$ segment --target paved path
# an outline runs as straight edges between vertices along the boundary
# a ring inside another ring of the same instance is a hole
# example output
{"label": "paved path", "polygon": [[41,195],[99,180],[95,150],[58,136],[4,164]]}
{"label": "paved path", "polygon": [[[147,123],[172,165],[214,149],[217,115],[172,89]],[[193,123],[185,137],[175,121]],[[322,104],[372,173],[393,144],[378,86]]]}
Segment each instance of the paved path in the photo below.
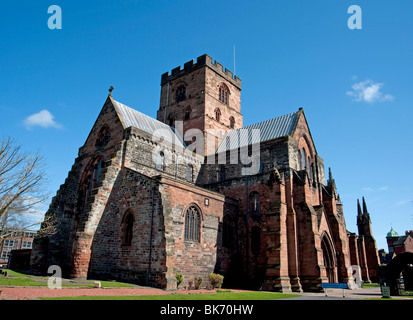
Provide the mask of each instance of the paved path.
{"label": "paved path", "polygon": [[[323,293],[301,293],[299,297],[284,299],[282,300],[350,300],[373,299],[382,298],[381,291],[379,287],[374,287],[370,288],[365,288],[349,290],[347,289],[344,290],[344,298],[343,295],[343,289],[327,289],[327,297],[323,291]],[[413,297],[392,297],[392,298],[413,300]]]}

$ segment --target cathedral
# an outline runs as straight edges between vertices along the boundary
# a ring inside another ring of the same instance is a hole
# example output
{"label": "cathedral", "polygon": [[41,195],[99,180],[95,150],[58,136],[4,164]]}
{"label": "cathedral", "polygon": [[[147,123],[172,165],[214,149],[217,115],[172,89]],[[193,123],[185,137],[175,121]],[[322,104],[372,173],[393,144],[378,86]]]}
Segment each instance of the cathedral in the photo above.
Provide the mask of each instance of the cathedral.
{"label": "cathedral", "polygon": [[46,216],[54,216],[58,221],[56,234],[35,238],[31,259],[31,270],[45,274],[49,265],[60,265],[64,277],[118,280],[168,289],[176,289],[175,273],[182,273],[186,281],[202,275],[205,282],[212,271],[224,275],[224,286],[248,288],[282,292],[320,291],[322,282],[353,284],[351,265],[363,265],[362,269],[368,279],[376,277],[374,257],[368,257],[375,243],[369,228],[370,219],[366,208],[358,217],[360,235],[350,234],[346,229],[343,209],[331,171],[326,175],[323,160],[317,152],[303,109],[245,127],[241,110],[241,79],[206,54],[162,74],[160,102],[155,119],[114,100],[112,88],[64,183],[53,198]]}

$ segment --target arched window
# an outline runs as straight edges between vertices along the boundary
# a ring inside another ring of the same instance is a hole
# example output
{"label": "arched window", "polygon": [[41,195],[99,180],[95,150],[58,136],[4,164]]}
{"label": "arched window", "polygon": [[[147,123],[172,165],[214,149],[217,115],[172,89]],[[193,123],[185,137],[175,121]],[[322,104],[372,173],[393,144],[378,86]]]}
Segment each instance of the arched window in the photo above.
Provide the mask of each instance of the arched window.
{"label": "arched window", "polygon": [[223,103],[227,105],[228,105],[229,90],[227,86],[225,84],[221,84],[219,88],[219,100]]}
{"label": "arched window", "polygon": [[313,164],[310,163],[310,158],[308,158],[308,164],[309,162],[308,168],[309,172],[308,173],[310,179],[312,180],[313,178]]}
{"label": "arched window", "polygon": [[251,213],[254,215],[259,215],[260,213],[260,200],[258,192],[253,192],[251,195]]}
{"label": "arched window", "polygon": [[316,173],[314,163],[312,163],[311,166],[311,176],[314,181],[316,180]]}
{"label": "arched window", "polygon": [[186,99],[186,89],[185,85],[181,85],[177,88],[175,98],[176,102],[178,102],[182,101]]}
{"label": "arched window", "polygon": [[95,144],[96,147],[102,147],[106,146],[111,139],[111,135],[109,127],[105,124],[100,130]]}
{"label": "arched window", "polygon": [[224,216],[223,221],[223,226],[222,243],[223,247],[232,248],[233,246],[234,241],[233,238],[234,237],[233,230],[233,222],[231,217],[228,213]]}
{"label": "arched window", "polygon": [[83,176],[79,191],[80,195],[79,194],[80,212],[84,212],[84,210],[93,189],[97,187],[100,180],[100,176],[102,167],[104,163],[105,159],[104,155],[99,152],[90,162],[86,168]]}
{"label": "arched window", "polygon": [[192,182],[193,178],[193,168],[192,164],[188,164],[186,170],[186,180],[190,182]]}
{"label": "arched window", "polygon": [[233,129],[234,129],[235,125],[235,120],[233,116],[232,115],[229,119],[230,123],[230,128]]}
{"label": "arched window", "polygon": [[174,117],[172,113],[170,115],[169,113],[168,120],[168,125],[172,127],[174,124]]}
{"label": "arched window", "polygon": [[185,215],[185,233],[184,237],[186,241],[187,240],[199,242],[200,240],[200,215],[196,207],[194,206],[190,206],[187,211]]}
{"label": "arched window", "polygon": [[191,109],[192,108],[188,107],[185,112],[184,119],[184,120],[188,120],[190,119]]}
{"label": "arched window", "polygon": [[164,158],[164,154],[162,151],[158,153],[156,160],[156,169],[159,170],[164,170],[164,163],[165,165]]}
{"label": "arched window", "polygon": [[215,111],[215,117],[216,121],[220,122],[221,112],[219,108],[216,108]]}
{"label": "arched window", "polygon": [[132,211],[128,210],[125,214],[122,220],[122,234],[121,245],[124,246],[130,246],[132,242],[134,221],[135,221]]}
{"label": "arched window", "polygon": [[305,170],[307,166],[306,163],[306,152],[304,148],[302,148],[302,153],[301,151],[302,159],[301,170]]}

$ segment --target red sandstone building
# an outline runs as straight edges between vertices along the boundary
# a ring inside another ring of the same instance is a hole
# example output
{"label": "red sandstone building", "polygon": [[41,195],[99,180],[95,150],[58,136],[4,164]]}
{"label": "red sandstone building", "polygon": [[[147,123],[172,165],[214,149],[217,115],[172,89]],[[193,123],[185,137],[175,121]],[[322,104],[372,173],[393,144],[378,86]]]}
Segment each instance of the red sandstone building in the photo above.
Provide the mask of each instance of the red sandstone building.
{"label": "red sandstone building", "polygon": [[224,285],[279,291],[321,290],[321,282],[341,282],[352,284],[351,264],[361,265],[366,280],[377,277],[378,258],[367,209],[360,216],[359,236],[348,234],[335,182],[330,171],[326,182],[323,160],[317,152],[303,109],[245,127],[241,110],[241,79],[205,54],[197,59],[162,75],[160,105],[155,119],[115,101],[110,93],[65,181],[53,199],[47,214],[54,214],[60,221],[56,235],[35,239],[31,261],[32,270],[44,273],[48,266],[55,264],[61,266],[64,276],[118,279],[170,289],[176,288],[175,272],[182,273],[187,280],[214,272],[225,275]]}
{"label": "red sandstone building", "polygon": [[405,235],[401,236],[392,228],[387,234],[386,238],[389,252],[387,253],[381,248],[379,251],[380,260],[381,264],[388,264],[396,256],[406,252],[413,252],[413,230],[405,231]]}

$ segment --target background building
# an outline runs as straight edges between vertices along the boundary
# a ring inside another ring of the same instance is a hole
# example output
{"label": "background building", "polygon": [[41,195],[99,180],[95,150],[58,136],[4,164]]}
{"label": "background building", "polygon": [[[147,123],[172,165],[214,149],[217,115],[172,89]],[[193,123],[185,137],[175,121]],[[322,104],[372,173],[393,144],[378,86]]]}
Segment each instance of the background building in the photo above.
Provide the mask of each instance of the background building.
{"label": "background building", "polygon": [[383,249],[379,249],[380,263],[383,264],[388,264],[396,256],[402,253],[407,252],[413,252],[413,230],[405,231],[405,235],[399,236],[397,232],[392,228],[387,234],[386,238],[388,246],[388,253]]}
{"label": "background building", "polygon": [[31,249],[36,231],[30,230],[26,231],[18,231],[14,232],[11,236],[7,237],[0,245],[0,253],[1,251],[0,263],[3,267],[7,267],[9,263],[10,252],[13,250]]}

